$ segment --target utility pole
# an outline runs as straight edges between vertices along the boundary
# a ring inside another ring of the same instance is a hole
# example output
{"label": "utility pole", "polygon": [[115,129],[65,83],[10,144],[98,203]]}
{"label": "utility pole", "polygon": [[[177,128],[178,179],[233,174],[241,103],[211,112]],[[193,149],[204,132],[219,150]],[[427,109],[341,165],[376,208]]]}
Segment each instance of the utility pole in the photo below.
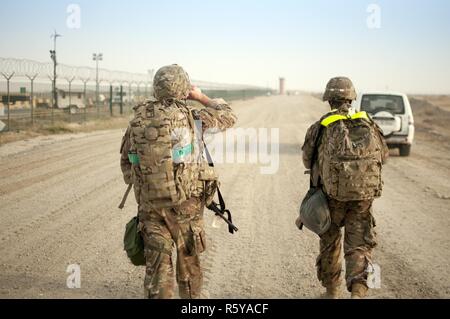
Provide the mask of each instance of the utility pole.
{"label": "utility pole", "polygon": [[98,69],[99,61],[102,61],[103,59],[103,54],[101,53],[93,53],[93,59],[96,63],[96,101],[97,113],[99,116],[99,74]]}
{"label": "utility pole", "polygon": [[53,68],[52,89],[52,97],[53,103],[52,108],[58,108],[57,97],[56,85],[57,71],[56,72],[57,67],[56,46],[56,42],[57,38],[63,36],[59,34],[58,35],[55,29],[54,32],[51,36],[52,39],[53,37],[53,50],[50,50],[50,55],[53,62]]}

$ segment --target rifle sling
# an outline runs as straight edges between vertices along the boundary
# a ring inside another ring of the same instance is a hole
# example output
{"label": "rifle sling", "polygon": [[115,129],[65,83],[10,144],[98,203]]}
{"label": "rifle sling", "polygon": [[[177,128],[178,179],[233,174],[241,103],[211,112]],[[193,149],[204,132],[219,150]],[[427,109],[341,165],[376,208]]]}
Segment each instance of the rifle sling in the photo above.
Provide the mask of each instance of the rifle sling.
{"label": "rifle sling", "polygon": [[[234,226],[232,222],[232,216],[230,211],[226,207],[225,202],[221,193],[219,186],[217,186],[217,191],[219,202],[219,204],[213,201],[207,208],[212,211],[217,215],[218,215],[229,222],[227,222],[229,231],[232,235],[238,228]],[[206,158],[210,167],[214,167],[214,163],[212,157],[204,140],[202,135],[201,139],[204,147]],[[203,134],[202,128],[200,126],[200,121],[195,121],[196,126],[198,134]],[[227,217],[224,217],[226,213]]]}

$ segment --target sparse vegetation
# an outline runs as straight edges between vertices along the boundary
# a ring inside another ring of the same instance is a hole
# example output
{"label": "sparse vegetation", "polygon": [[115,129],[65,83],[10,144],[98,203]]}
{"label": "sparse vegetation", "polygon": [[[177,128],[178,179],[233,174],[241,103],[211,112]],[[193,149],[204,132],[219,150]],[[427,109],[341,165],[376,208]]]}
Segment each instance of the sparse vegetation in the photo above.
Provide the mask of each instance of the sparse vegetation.
{"label": "sparse vegetation", "polygon": [[43,135],[60,134],[70,133],[89,132],[97,130],[103,130],[125,128],[128,124],[128,117],[116,117],[114,118],[107,118],[95,120],[90,120],[86,122],[80,123],[54,122],[54,124],[29,126],[28,128],[6,132],[0,134],[0,145],[16,141],[24,140]]}

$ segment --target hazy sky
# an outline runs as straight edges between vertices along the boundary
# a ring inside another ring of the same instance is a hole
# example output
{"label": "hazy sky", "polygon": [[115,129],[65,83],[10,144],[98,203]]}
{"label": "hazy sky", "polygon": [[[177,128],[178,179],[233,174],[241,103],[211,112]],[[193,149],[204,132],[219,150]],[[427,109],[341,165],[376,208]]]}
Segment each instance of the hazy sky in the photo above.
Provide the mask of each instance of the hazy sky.
{"label": "hazy sky", "polygon": [[[288,89],[322,90],[330,76],[346,75],[352,78],[358,90],[385,89],[415,93],[450,93],[450,0],[389,0],[385,1],[341,0],[318,1],[282,0],[235,0],[211,1],[166,0],[162,1],[116,0],[77,1],[53,0],[20,0],[10,1],[0,0],[0,56],[32,59],[50,62],[48,50],[52,47],[50,35],[54,28],[64,36],[58,40],[59,63],[93,66],[92,53],[97,51],[104,54],[103,68],[144,73],[149,69],[172,63],[182,64],[194,79],[275,87],[279,76],[285,76]],[[70,28],[67,22],[70,15],[67,10],[69,4],[77,4],[80,9],[80,28]],[[376,11],[366,12],[373,2],[381,9],[379,24],[376,19]]]}

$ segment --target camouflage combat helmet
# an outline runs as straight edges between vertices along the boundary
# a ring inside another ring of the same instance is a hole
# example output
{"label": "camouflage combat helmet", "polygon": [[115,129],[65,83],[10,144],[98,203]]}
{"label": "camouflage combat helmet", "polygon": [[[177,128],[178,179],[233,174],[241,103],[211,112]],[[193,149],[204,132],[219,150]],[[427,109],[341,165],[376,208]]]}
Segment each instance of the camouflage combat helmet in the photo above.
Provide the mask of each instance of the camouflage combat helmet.
{"label": "camouflage combat helmet", "polygon": [[323,96],[323,101],[338,100],[355,100],[357,96],[355,89],[352,82],[349,78],[345,77],[336,77],[331,79],[327,84],[325,92]]}
{"label": "camouflage combat helmet", "polygon": [[188,96],[191,86],[188,74],[185,72],[181,66],[174,64],[160,68],[155,75],[153,82],[154,93],[155,97],[159,100],[172,99],[184,99]]}

